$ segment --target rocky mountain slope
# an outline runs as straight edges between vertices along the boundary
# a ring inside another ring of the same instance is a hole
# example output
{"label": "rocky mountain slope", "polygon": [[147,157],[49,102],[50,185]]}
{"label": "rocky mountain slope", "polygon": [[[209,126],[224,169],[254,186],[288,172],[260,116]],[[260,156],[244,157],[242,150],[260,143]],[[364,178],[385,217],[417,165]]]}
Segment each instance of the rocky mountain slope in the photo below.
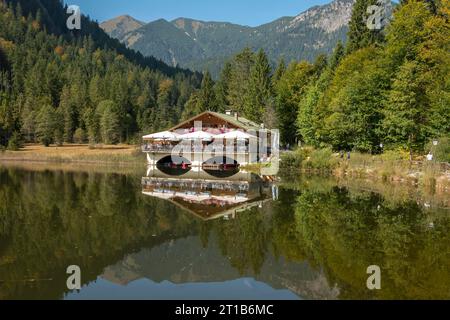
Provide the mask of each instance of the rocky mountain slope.
{"label": "rocky mountain slope", "polygon": [[118,39],[122,39],[126,34],[140,28],[146,24],[146,23],[137,20],[128,15],[123,15],[105,22],[100,25],[102,29],[106,32],[111,36]]}
{"label": "rocky mountain slope", "polygon": [[106,22],[101,25],[105,31],[131,48],[139,51],[145,55],[156,57],[171,65],[178,65],[196,70],[210,69],[214,75],[218,73],[224,61],[247,46],[256,49],[263,48],[268,54],[273,64],[283,55],[286,61],[303,59],[312,60],[320,53],[331,53],[338,40],[345,40],[354,0],[335,0],[327,5],[313,7],[306,11],[294,17],[284,17],[267,24],[256,27],[243,26],[224,22],[207,22],[183,18],[179,18],[173,21],[157,20],[140,27],[138,22],[130,17],[120,17]]}

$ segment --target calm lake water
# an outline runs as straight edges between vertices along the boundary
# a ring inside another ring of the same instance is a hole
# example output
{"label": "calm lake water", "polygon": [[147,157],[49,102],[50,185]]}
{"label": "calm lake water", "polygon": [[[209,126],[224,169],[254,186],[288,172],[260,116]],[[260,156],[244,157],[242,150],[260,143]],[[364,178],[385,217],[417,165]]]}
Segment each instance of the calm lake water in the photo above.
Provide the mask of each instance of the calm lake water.
{"label": "calm lake water", "polygon": [[[450,211],[437,203],[428,203],[410,196],[393,196],[392,191],[381,194],[372,191],[340,186],[334,181],[319,178],[296,181],[284,179],[279,183],[273,184],[243,172],[218,175],[204,172],[170,172],[142,169],[135,173],[86,172],[63,169],[42,170],[17,168],[0,165],[0,299],[433,299],[450,299]],[[382,290],[369,292],[366,285],[367,267],[378,264],[382,271]],[[68,290],[66,268],[77,264],[81,269],[82,290],[77,291]]]}

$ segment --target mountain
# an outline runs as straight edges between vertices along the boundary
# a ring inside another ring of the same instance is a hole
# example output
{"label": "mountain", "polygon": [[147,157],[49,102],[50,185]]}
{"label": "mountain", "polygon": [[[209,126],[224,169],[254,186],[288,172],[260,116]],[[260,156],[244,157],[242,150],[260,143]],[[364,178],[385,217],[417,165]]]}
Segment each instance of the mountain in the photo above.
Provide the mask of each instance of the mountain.
{"label": "mountain", "polygon": [[[172,126],[179,122],[185,103],[201,83],[201,74],[189,70],[172,67],[153,57],[146,57],[112,38],[87,16],[82,17],[81,30],[69,30],[65,24],[68,16],[67,9],[60,0],[1,0],[0,5],[0,91],[0,148],[19,149],[22,142],[41,143],[45,145],[69,143],[114,143],[137,141],[143,132],[156,132]],[[107,118],[114,122],[102,121]]]}
{"label": "mountain", "polygon": [[100,27],[106,32],[110,35],[115,38],[122,38],[126,34],[135,30],[145,25],[145,23],[135,19],[128,15],[123,15],[111,20],[101,24]]}
{"label": "mountain", "polygon": [[276,257],[270,253],[266,253],[261,269],[256,273],[251,270],[240,271],[230,263],[229,257],[224,256],[218,243],[214,241],[209,242],[206,247],[202,244],[198,237],[190,236],[180,239],[176,239],[129,255],[116,264],[105,268],[102,277],[110,282],[125,286],[139,279],[148,279],[157,283],[169,282],[176,285],[183,286],[206,283],[217,287],[222,283],[228,283],[237,279],[250,278],[267,284],[274,290],[289,290],[300,297],[308,299],[336,299],[339,295],[339,289],[334,286],[330,286],[324,273],[320,271],[316,271],[306,262],[300,263],[288,261],[281,257]]}
{"label": "mountain", "polygon": [[[338,40],[345,41],[353,5],[355,0],[335,0],[327,5],[313,7],[306,11],[294,17],[283,17],[267,24],[256,27],[251,27],[223,22],[207,22],[184,18],[179,18],[169,22],[163,19],[152,22],[124,34],[114,28],[104,30],[127,46],[140,52],[146,56],[154,56],[173,66],[180,66],[200,71],[207,68],[216,74],[226,59],[240,51],[247,46],[255,49],[264,48],[274,64],[282,55],[287,61],[304,59],[312,61],[321,53],[331,53]],[[102,26],[112,26],[117,19],[113,19],[102,24]]]}
{"label": "mountain", "polygon": [[115,38],[110,37],[108,33],[103,30],[109,30],[119,36],[120,32],[114,30],[119,29],[126,31],[127,27],[131,31],[133,26],[138,27],[145,24],[127,16],[117,18],[117,21],[112,21],[101,27],[87,16],[82,16],[81,30],[69,31],[66,26],[67,16],[67,5],[65,5],[59,0],[3,0],[15,9],[18,5],[24,17],[40,15],[41,22],[45,27],[48,33],[68,39],[81,39],[84,37],[90,37],[94,43],[95,47],[114,50],[119,54],[123,55],[129,60],[143,67],[149,67],[150,69],[159,71],[169,76],[173,76],[180,72],[189,75],[193,74],[190,70],[175,68],[150,55],[144,57],[142,53],[131,50],[121,43]]}

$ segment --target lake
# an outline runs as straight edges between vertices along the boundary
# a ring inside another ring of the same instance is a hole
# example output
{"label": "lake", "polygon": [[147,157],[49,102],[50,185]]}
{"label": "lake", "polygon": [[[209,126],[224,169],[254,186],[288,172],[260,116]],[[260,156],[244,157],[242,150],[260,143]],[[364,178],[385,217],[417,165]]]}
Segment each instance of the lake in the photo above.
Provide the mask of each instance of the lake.
{"label": "lake", "polygon": [[[300,299],[450,299],[450,212],[447,207],[448,195],[417,195],[415,191],[387,186],[371,189],[372,184],[358,185],[352,181],[343,183],[330,178],[311,177],[302,179],[284,178],[275,182],[244,172],[215,172],[172,170],[168,168],[140,168],[131,170],[99,169],[64,166],[47,167],[38,165],[0,165],[0,299],[246,299],[269,300]],[[67,289],[67,268],[72,265],[80,266],[82,289],[75,291]],[[381,290],[368,290],[367,285],[367,267],[377,264],[381,269]]]}

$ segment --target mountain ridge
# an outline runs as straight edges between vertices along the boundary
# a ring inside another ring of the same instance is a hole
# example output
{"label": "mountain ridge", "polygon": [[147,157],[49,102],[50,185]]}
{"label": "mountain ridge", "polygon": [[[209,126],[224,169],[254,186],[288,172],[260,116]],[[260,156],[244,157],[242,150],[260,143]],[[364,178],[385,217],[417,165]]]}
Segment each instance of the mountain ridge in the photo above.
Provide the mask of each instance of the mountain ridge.
{"label": "mountain ridge", "polygon": [[[127,32],[123,30],[104,30],[128,47],[138,51],[147,56],[153,56],[173,66],[180,66],[198,71],[209,69],[213,74],[217,75],[223,64],[228,58],[247,47],[257,50],[261,48],[265,50],[273,65],[281,56],[288,60],[313,60],[321,53],[330,54],[338,41],[345,41],[353,6],[355,0],[335,0],[327,4],[315,6],[295,16],[285,16],[255,27],[220,21],[205,21],[181,17],[171,20],[159,19]],[[116,18],[100,24],[114,24]],[[179,29],[177,33],[173,28]]]}

